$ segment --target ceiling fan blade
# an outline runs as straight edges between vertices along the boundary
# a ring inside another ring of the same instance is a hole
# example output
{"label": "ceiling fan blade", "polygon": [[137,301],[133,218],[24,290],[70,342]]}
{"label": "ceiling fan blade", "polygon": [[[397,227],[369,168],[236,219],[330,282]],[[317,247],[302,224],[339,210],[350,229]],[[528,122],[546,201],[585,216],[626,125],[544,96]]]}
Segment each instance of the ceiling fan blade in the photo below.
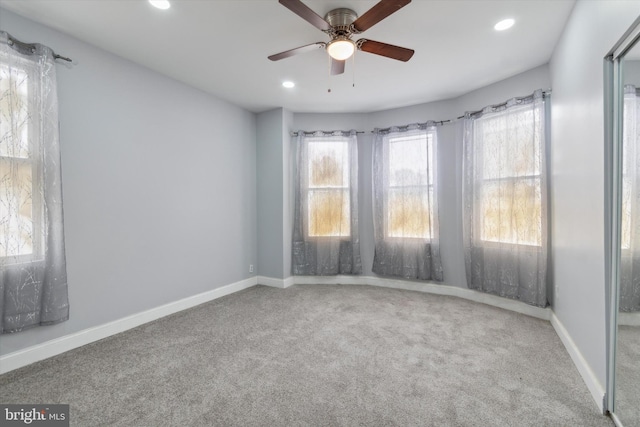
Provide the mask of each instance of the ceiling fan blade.
{"label": "ceiling fan blade", "polygon": [[276,54],[270,56],[267,58],[273,61],[277,61],[295,55],[308,52],[314,50],[321,48],[324,48],[326,44],[322,42],[315,43],[299,47],[292,49]]}
{"label": "ceiling fan blade", "polygon": [[360,39],[357,43],[358,49],[366,52],[394,59],[405,62],[409,60],[413,55],[415,51],[414,50],[401,47],[380,42],[364,39]]}
{"label": "ceiling fan blade", "polygon": [[327,22],[320,16],[299,0],[279,0],[280,5],[281,4],[296,14],[322,31],[327,31],[331,29],[331,25]]}
{"label": "ceiling fan blade", "polygon": [[331,61],[331,75],[336,75],[343,74],[345,69],[345,60],[337,60],[332,58]]}
{"label": "ceiling fan blade", "polygon": [[382,0],[375,5],[361,16],[354,21],[352,25],[356,30],[358,32],[363,32],[411,2],[411,0]]}

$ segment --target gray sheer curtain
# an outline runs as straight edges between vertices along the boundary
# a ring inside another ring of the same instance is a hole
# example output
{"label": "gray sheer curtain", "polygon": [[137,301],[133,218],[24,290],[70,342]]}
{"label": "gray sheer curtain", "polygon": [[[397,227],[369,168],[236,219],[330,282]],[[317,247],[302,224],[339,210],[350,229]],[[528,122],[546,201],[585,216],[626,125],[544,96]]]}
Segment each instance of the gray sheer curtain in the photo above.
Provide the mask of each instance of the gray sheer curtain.
{"label": "gray sheer curtain", "polygon": [[622,181],[623,193],[622,203],[621,264],[621,277],[619,307],[620,311],[631,312],[640,311],[640,144],[640,95],[635,86],[626,85],[624,89],[623,130],[623,177]]}
{"label": "gray sheer curtain", "polygon": [[358,274],[362,272],[358,226],[358,161],[356,132],[309,132],[299,131],[297,139],[297,170],[295,188],[294,226],[292,252],[292,272],[296,275],[321,275]]}
{"label": "gray sheer curtain", "polygon": [[52,51],[43,45],[24,46],[13,43],[8,33],[0,32],[0,329],[2,333],[16,332],[39,325],[54,324],[68,319],[69,313],[64,245],[62,201],[55,64]]}
{"label": "gray sheer curtain", "polygon": [[464,120],[463,197],[464,202],[463,227],[467,280],[469,288],[505,297],[519,300],[532,305],[543,307],[547,305],[546,285],[547,273],[547,193],[545,151],[545,101],[542,91],[536,91],[532,96],[510,100],[498,107],[488,107],[478,113],[467,113]]}
{"label": "gray sheer curtain", "polygon": [[374,129],[373,170],[375,253],[372,271],[380,275],[414,279],[442,281],[443,275],[439,249],[437,191],[437,132],[434,123],[427,123],[392,128],[383,130]]}

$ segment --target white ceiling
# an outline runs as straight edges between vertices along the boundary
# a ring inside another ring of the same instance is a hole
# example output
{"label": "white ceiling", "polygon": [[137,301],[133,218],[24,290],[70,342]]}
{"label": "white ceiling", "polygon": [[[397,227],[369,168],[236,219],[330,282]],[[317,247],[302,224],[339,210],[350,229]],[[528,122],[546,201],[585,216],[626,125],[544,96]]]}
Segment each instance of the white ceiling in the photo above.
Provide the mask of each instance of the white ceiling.
{"label": "white ceiling", "polygon": [[[548,62],[573,6],[576,0],[416,0],[359,36],[414,49],[416,54],[406,63],[362,52],[357,53],[354,66],[349,59],[345,74],[329,77],[327,52],[319,50],[274,62],[267,60],[268,55],[315,42],[328,40],[327,36],[274,0],[172,0],[172,7],[165,11],[155,9],[145,0],[0,0],[0,6],[80,39],[255,112],[284,107],[295,112],[369,112],[451,98]],[[378,0],[302,0],[321,17],[336,7],[349,7],[360,15],[376,4]],[[500,33],[493,30],[493,24],[506,17],[515,18],[516,26]],[[283,80],[293,80],[297,87],[288,90],[280,86]],[[60,54],[74,57],[73,52],[60,50]],[[75,57],[79,67],[83,58]]]}

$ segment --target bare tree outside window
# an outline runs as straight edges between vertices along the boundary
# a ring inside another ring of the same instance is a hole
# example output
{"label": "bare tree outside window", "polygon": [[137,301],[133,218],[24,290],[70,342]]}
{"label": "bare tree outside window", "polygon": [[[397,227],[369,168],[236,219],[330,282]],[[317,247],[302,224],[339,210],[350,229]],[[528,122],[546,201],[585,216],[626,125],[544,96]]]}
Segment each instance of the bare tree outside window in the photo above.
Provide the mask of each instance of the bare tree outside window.
{"label": "bare tree outside window", "polygon": [[481,241],[537,246],[541,246],[542,238],[541,181],[540,170],[541,160],[540,133],[535,131],[535,126],[523,126],[522,123],[534,123],[536,119],[532,110],[527,108],[520,111],[514,111],[507,115],[483,117],[476,120],[474,131],[477,137],[483,139],[482,152],[477,154],[482,159],[481,176],[482,182],[478,217]]}
{"label": "bare tree outside window", "polygon": [[327,237],[331,236],[348,237],[350,232],[349,173],[348,150],[347,141],[318,141],[309,143],[308,151],[309,155],[308,216],[308,235],[314,237]]}
{"label": "bare tree outside window", "polygon": [[387,218],[387,237],[430,239],[432,234],[433,200],[433,134],[424,132],[418,135],[407,137],[388,137],[388,195],[386,200]]}
{"label": "bare tree outside window", "polygon": [[[33,156],[35,136],[29,108],[29,79],[27,73],[19,68],[0,65],[0,107],[0,222],[0,257],[20,257],[15,260],[24,260],[26,256],[34,254],[36,235],[41,227],[37,220],[43,216],[34,213],[33,194]],[[41,203],[34,205],[40,207]]]}

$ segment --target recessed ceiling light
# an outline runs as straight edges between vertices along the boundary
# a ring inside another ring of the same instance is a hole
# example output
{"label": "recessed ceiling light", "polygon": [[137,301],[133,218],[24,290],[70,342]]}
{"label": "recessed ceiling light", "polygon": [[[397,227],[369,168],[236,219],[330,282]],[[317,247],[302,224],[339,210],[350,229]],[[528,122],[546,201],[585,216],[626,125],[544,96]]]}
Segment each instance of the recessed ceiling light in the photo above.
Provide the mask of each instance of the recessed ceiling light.
{"label": "recessed ceiling light", "polygon": [[514,19],[509,18],[501,21],[496,24],[495,23],[494,29],[497,31],[503,31],[510,28],[514,25],[515,21]]}
{"label": "recessed ceiling light", "polygon": [[291,88],[295,87],[295,83],[291,81],[284,81],[282,84],[283,87],[287,88]]}
{"label": "recessed ceiling light", "polygon": [[170,8],[170,2],[167,0],[149,0],[149,3],[155,7],[159,9],[165,10]]}

